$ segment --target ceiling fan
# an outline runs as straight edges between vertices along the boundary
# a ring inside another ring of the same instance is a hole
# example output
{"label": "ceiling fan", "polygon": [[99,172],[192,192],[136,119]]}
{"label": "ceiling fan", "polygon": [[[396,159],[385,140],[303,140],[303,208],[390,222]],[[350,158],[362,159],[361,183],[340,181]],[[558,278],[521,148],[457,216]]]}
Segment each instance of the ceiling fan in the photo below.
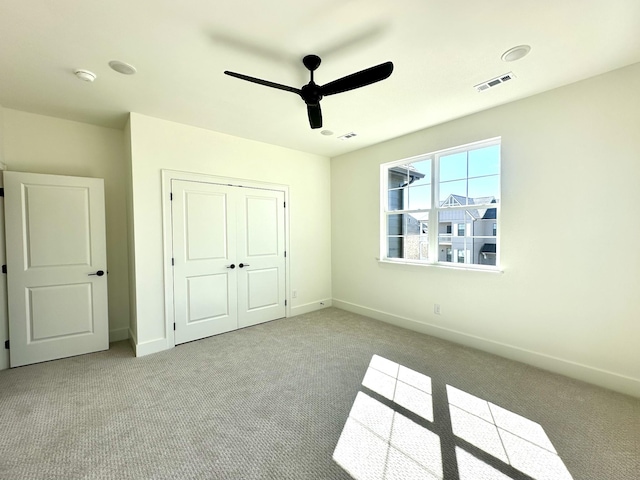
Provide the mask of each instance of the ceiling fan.
{"label": "ceiling fan", "polygon": [[266,86],[298,94],[306,104],[310,125],[312,129],[322,128],[322,115],[319,101],[325,96],[341,93],[375,83],[389,77],[393,71],[393,63],[389,61],[338,79],[324,85],[317,85],[314,81],[314,72],[319,66],[322,60],[316,55],[307,55],[302,59],[303,64],[310,72],[310,82],[300,88],[300,89],[225,70],[225,74],[244,80]]}

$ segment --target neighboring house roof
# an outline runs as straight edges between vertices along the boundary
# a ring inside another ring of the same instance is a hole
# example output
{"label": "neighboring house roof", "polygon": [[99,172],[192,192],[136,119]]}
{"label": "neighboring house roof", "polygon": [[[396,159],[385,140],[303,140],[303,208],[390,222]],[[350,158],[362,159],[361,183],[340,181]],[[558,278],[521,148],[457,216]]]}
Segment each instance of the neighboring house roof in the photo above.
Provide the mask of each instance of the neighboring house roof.
{"label": "neighboring house roof", "polygon": [[497,219],[497,209],[495,208],[488,208],[490,209],[486,209],[486,211],[484,215],[483,214],[482,219],[493,219],[493,220]]}
{"label": "neighboring house roof", "polygon": [[[466,211],[474,220],[483,219],[497,219],[497,212],[495,208],[471,208],[464,211],[458,210],[450,210],[452,211],[440,210],[440,220],[449,221],[464,219]],[[462,206],[469,205],[467,206],[479,205],[496,204],[497,200],[492,196],[478,197],[472,198],[454,194],[452,194],[439,204],[442,206],[454,200],[458,205]]]}
{"label": "neighboring house roof", "polygon": [[404,186],[413,183],[413,181],[424,178],[425,174],[417,171],[412,165],[403,165],[390,168],[389,167],[389,171],[405,178],[409,175],[410,179]]}
{"label": "neighboring house roof", "polygon": [[487,254],[496,254],[497,252],[495,243],[486,243],[480,248],[480,253]]}

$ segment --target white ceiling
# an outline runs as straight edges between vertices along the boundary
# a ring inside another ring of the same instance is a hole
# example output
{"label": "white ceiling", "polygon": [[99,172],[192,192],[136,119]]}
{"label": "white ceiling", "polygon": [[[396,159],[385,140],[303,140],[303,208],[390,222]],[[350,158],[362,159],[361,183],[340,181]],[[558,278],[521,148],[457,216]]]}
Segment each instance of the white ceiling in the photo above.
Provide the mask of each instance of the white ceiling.
{"label": "white ceiling", "polygon": [[[1,0],[0,5],[0,106],[122,129],[130,111],[317,154],[334,156],[640,61],[640,0],[494,0],[490,1],[444,0],[104,0]],[[222,71],[229,70],[300,88],[309,80],[300,58],[312,52],[324,59],[314,79],[321,84],[391,59],[396,67],[390,79],[359,89],[322,99],[324,128],[336,133],[326,137],[309,127],[304,103],[297,95],[228,77]],[[474,85],[513,70],[517,79],[477,94]],[[532,53],[517,62],[504,63],[499,56],[510,47],[529,43]],[[139,72],[133,76],[120,75],[108,67],[112,59],[133,64]],[[95,83],[80,82],[72,73],[77,69],[86,69],[98,74]],[[341,142],[337,136],[354,131],[358,137]]]}

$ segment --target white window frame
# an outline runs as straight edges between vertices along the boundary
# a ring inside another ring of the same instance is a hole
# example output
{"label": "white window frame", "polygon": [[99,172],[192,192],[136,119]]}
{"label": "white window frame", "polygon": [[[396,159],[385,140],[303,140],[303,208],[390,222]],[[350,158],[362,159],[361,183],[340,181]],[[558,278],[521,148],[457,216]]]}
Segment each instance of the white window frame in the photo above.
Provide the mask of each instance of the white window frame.
{"label": "white window frame", "polygon": [[[438,230],[437,225],[440,211],[465,210],[473,208],[472,205],[439,207],[439,161],[440,157],[496,145],[501,146],[501,136],[456,147],[436,151],[425,154],[385,163],[380,165],[380,249],[378,261],[386,263],[415,265],[424,266],[437,266],[446,268],[501,272],[500,256],[501,244],[500,211],[502,202],[501,193],[502,180],[501,155],[499,161],[499,169],[500,175],[498,196],[499,200],[489,208],[496,208],[496,222],[497,226],[496,245],[496,265],[484,265],[469,263],[461,264],[457,262],[456,255],[452,255],[452,262],[438,261]],[[431,159],[431,208],[416,210],[401,210],[389,211],[388,174],[389,169],[398,166],[422,161]],[[431,225],[428,229],[429,247],[429,260],[419,260],[387,257],[389,249],[387,232],[388,216],[399,213],[428,213],[429,222],[435,222],[436,226]],[[469,226],[465,225],[465,235]],[[457,235],[457,229],[452,235]]]}

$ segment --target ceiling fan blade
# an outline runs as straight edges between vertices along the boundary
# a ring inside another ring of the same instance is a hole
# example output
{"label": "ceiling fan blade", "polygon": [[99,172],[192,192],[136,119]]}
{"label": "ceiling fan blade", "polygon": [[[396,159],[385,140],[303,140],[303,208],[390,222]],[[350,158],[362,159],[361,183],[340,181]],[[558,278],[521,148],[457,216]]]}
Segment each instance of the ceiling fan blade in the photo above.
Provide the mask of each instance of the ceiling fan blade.
{"label": "ceiling fan blade", "polygon": [[301,94],[301,90],[297,88],[292,87],[280,84],[257,78],[233,72],[229,71],[224,71],[224,73],[230,76],[258,84],[278,89],[295,93],[299,95]]}
{"label": "ceiling fan blade", "polygon": [[323,96],[331,95],[351,90],[372,84],[385,79],[389,77],[393,71],[393,63],[389,61],[384,63],[355,73],[341,78],[319,87],[320,91]]}
{"label": "ceiling fan blade", "polygon": [[318,104],[311,105],[307,105],[308,116],[310,125],[312,129],[322,128],[322,114],[319,102]]}

